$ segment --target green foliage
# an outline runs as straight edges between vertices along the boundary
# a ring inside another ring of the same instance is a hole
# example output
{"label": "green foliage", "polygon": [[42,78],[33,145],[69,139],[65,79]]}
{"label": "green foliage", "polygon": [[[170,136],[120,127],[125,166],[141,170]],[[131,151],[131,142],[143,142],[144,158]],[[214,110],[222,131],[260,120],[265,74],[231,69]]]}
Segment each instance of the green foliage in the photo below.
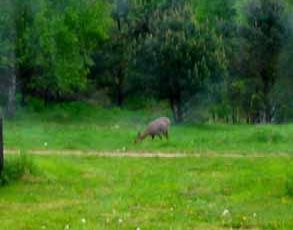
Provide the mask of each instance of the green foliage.
{"label": "green foliage", "polygon": [[195,1],[196,9],[196,16],[199,21],[209,21],[209,23],[214,24],[218,23],[220,21],[232,21],[234,16],[236,15],[235,4],[238,0],[220,0],[206,1],[202,1],[198,0],[200,1]]}
{"label": "green foliage", "polygon": [[17,58],[19,73],[19,79],[22,83],[22,93],[40,96],[46,100],[62,97],[69,94],[73,94],[78,92],[86,87],[89,68],[93,63],[91,56],[93,52],[107,36],[109,25],[111,25],[110,14],[110,6],[103,1],[97,1],[93,2],[68,0],[61,3],[53,1],[42,0],[42,1],[32,1],[24,3],[17,2],[15,6],[15,15],[17,39],[16,45],[17,49]]}
{"label": "green foliage", "polygon": [[143,40],[139,48],[139,53],[136,62],[145,73],[149,74],[142,79],[146,83],[145,85],[156,90],[153,94],[157,94],[158,98],[169,99],[173,112],[175,121],[180,123],[183,119],[183,113],[182,108],[185,102],[198,93],[208,79],[213,78],[220,72],[221,66],[219,59],[220,51],[219,43],[216,42],[216,38],[212,31],[207,30],[204,26],[199,26],[195,25],[192,11],[190,11],[188,4],[168,5],[164,5],[153,13],[150,30],[150,34]]}
{"label": "green foliage", "polygon": [[3,0],[0,4],[0,107],[4,108],[7,106],[9,98],[8,97],[10,82],[14,73],[13,67],[15,63],[14,56],[15,58],[14,49],[14,43],[15,39],[14,37],[15,31],[13,27],[13,22],[11,17],[13,9],[13,3],[8,0]]}
{"label": "green foliage", "polygon": [[245,0],[217,0],[211,1],[203,0],[148,0],[110,1],[66,0],[62,1],[52,0],[2,0],[0,12],[0,102],[4,105],[11,97],[10,87],[12,76],[17,75],[18,83],[22,104],[29,104],[31,96],[41,98],[45,103],[45,107],[51,101],[75,100],[95,93],[96,89],[107,93],[113,104],[124,106],[125,102],[141,98],[163,100],[169,100],[175,121],[181,121],[190,114],[189,108],[202,108],[213,113],[214,118],[237,123],[244,121],[254,123],[279,121],[288,121],[292,116],[292,106],[290,88],[292,32],[292,1],[260,0],[255,1]]}
{"label": "green foliage", "polygon": [[4,168],[4,169],[0,175],[0,186],[6,185],[12,182],[17,180],[26,175],[29,175],[34,173],[36,169],[34,164],[32,160],[25,154],[21,153],[23,154],[18,155],[8,156],[5,157]]}
{"label": "green foliage", "polygon": [[270,97],[273,88],[278,77],[278,60],[281,53],[283,42],[286,34],[284,20],[284,5],[283,1],[277,1],[273,0],[267,1],[260,0],[258,1],[249,1],[245,7],[243,12],[245,20],[241,34],[244,42],[243,47],[242,74],[249,85],[254,86],[248,89],[248,96],[250,99],[251,121],[258,122],[262,121],[269,122],[272,120],[273,114],[274,99]]}

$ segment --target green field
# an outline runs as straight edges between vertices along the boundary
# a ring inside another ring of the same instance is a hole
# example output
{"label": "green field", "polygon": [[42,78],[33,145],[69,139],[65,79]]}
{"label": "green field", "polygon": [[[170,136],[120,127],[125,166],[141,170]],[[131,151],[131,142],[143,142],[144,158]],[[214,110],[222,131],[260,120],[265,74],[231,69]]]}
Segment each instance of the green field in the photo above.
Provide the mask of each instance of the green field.
{"label": "green field", "polygon": [[293,165],[293,160],[289,158],[270,158],[244,159],[210,158],[206,157],[198,158],[172,159],[145,159],[81,157],[63,156],[33,156],[34,172],[23,176],[20,181],[5,186],[0,189],[0,214],[1,230],[26,229],[143,229],[226,229],[293,229],[293,200],[290,191],[293,187],[292,180],[288,185],[288,179],[293,179],[293,175],[287,174]]}
{"label": "green field", "polygon": [[[6,154],[6,168],[0,180],[0,217],[0,230],[59,229],[130,229],[136,230],[153,229],[212,229],[293,229],[293,159],[291,155],[293,151],[293,125],[259,125],[191,124],[171,125],[170,140],[148,140],[136,146],[133,142],[137,131],[143,129],[150,120],[159,116],[170,114],[159,109],[143,111],[132,111],[117,109],[103,109],[81,104],[55,106],[42,111],[20,110],[14,120],[6,121],[4,133],[6,150],[19,150],[27,155],[19,161],[16,155]],[[178,154],[187,153],[188,157],[182,158],[138,158],[142,152]],[[137,158],[121,157],[110,158],[84,154],[89,151],[112,154],[118,152],[138,153]],[[49,153],[66,150],[67,155],[48,154],[44,155],[29,154],[36,150],[45,150]],[[79,155],[69,155],[77,151],[81,151]],[[196,153],[198,157],[194,157],[188,154]]]}
{"label": "green field", "polygon": [[5,143],[7,149],[34,150],[75,150],[117,152],[127,151],[130,152],[165,152],[172,153],[176,152],[197,153],[223,153],[228,154],[232,153],[251,154],[255,153],[268,154],[293,153],[293,125],[260,125],[256,126],[250,125],[201,124],[186,124],[178,125],[172,124],[170,132],[170,141],[158,140],[153,141],[149,139],[138,145],[134,145],[134,140],[138,131],[143,130],[149,121],[160,116],[166,115],[171,117],[168,111],[163,111],[159,109],[154,109],[146,111],[132,111],[117,109],[105,109],[93,107],[82,104],[74,104],[72,105],[66,105],[56,106],[40,112],[23,111],[19,111],[17,117],[12,121],[5,122]]}

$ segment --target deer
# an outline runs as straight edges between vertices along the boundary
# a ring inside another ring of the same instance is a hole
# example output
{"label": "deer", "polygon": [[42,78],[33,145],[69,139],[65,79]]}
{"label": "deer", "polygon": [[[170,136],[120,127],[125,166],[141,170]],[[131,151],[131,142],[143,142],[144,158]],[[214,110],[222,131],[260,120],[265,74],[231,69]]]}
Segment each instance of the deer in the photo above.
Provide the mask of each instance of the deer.
{"label": "deer", "polygon": [[157,135],[161,140],[164,135],[166,139],[168,139],[168,135],[169,127],[171,123],[169,118],[167,117],[161,117],[149,123],[143,133],[140,132],[139,131],[135,140],[135,143],[139,143],[149,136],[152,138],[152,141]]}

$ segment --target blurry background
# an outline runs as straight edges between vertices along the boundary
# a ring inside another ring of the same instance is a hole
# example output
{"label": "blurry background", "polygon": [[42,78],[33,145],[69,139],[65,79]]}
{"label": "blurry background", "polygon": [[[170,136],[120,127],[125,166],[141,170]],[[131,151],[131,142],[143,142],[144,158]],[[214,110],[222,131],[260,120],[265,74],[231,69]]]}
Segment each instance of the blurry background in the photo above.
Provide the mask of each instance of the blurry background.
{"label": "blurry background", "polygon": [[293,28],[292,0],[215,0],[211,1],[195,0],[62,0],[0,0],[0,102],[7,117],[13,117],[18,108],[29,108],[41,110],[57,104],[78,101],[108,108],[119,107],[129,110],[138,110],[156,107],[168,110],[176,122],[190,121],[203,122],[256,123],[289,122],[293,119],[292,98]]}

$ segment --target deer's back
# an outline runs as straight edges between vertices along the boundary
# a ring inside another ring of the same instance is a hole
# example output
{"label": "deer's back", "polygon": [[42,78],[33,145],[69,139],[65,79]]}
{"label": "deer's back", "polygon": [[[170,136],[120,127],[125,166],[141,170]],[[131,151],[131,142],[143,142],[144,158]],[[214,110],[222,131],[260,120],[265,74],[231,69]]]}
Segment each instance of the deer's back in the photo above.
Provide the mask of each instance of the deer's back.
{"label": "deer's back", "polygon": [[149,124],[146,131],[148,134],[152,135],[160,133],[167,131],[170,124],[170,122],[169,118],[165,117],[163,117],[155,120],[150,123]]}

